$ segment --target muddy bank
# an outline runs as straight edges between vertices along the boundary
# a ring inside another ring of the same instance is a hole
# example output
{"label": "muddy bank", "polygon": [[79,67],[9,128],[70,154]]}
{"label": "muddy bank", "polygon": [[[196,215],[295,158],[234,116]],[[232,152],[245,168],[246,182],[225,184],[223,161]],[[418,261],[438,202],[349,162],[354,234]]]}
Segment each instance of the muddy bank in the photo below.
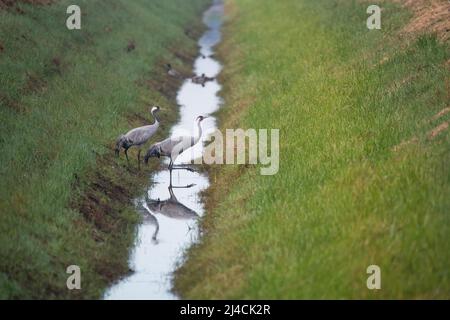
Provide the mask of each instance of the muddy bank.
{"label": "muddy bank", "polygon": [[450,2],[443,0],[432,0],[428,1],[422,0],[391,0],[398,3],[411,10],[413,16],[407,25],[403,28],[402,32],[408,34],[416,36],[421,34],[432,33],[436,34],[439,39],[444,42],[450,40]]}

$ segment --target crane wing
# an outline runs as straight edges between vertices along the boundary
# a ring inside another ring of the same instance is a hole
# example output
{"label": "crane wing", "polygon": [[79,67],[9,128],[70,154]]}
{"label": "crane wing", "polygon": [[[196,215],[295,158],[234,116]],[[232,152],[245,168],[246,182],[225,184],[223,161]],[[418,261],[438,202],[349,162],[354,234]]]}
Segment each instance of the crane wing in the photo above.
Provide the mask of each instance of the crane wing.
{"label": "crane wing", "polygon": [[159,143],[160,149],[161,150],[163,154],[168,156],[171,155],[173,160],[174,159],[180,154],[187,149],[191,147],[195,144],[195,140],[193,137],[187,136],[180,136],[176,137],[171,137],[166,139]]}
{"label": "crane wing", "polygon": [[129,131],[125,136],[126,136],[128,140],[132,141],[133,145],[139,145],[143,144],[149,140],[156,132],[158,128],[158,126],[154,124],[155,125],[149,125],[136,128]]}

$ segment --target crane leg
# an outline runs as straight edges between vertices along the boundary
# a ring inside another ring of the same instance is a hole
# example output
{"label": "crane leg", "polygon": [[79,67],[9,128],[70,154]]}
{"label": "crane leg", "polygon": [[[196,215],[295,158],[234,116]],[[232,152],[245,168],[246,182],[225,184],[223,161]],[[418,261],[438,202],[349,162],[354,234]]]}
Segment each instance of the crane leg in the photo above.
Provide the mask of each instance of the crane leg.
{"label": "crane leg", "polygon": [[171,156],[170,158],[169,169],[170,179],[169,188],[173,187],[172,186],[172,172],[173,162]]}
{"label": "crane leg", "polygon": [[173,162],[172,158],[170,158],[170,162],[168,168],[170,171],[171,174],[172,172],[172,170],[187,170],[191,172],[195,172],[195,170],[189,167],[188,167],[181,165],[174,165]]}
{"label": "crane leg", "polygon": [[128,164],[129,162],[129,160],[127,152],[128,152],[128,149],[125,149],[125,153],[127,161]]}
{"label": "crane leg", "polygon": [[140,159],[141,149],[139,149],[138,152],[138,168],[140,171],[140,161],[141,163]]}
{"label": "crane leg", "polygon": [[190,171],[194,171],[194,170],[190,168],[180,167],[174,167],[172,159],[170,159],[169,167],[168,167],[170,175],[170,179],[169,188],[190,188],[194,186],[195,186],[195,184],[191,184],[183,186],[173,186],[172,183],[172,171],[174,170],[185,169]]}
{"label": "crane leg", "polygon": [[172,170],[186,170],[191,172],[195,172],[196,171],[192,168],[187,166],[179,165],[174,165],[176,166],[172,166]]}
{"label": "crane leg", "polygon": [[192,183],[187,185],[181,186],[171,186],[171,188],[190,188],[196,186],[194,185],[197,185]]}

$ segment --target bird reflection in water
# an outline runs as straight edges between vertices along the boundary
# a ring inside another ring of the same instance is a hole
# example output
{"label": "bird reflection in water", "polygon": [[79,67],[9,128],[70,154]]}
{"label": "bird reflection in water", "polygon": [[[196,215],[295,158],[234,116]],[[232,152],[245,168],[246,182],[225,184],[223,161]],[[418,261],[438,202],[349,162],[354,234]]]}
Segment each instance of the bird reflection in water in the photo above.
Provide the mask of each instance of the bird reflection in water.
{"label": "bird reflection in water", "polygon": [[[152,237],[152,241],[154,244],[158,244],[157,236],[159,231],[159,224],[156,216],[160,214],[168,218],[180,220],[191,220],[196,219],[200,216],[195,211],[189,208],[179,201],[176,197],[173,190],[175,188],[190,188],[194,186],[194,184],[188,184],[190,185],[175,187],[171,185],[168,188],[170,196],[168,199],[164,200],[157,199],[157,200],[146,198],[145,202],[141,204],[139,210],[143,217],[143,223],[148,224],[154,225],[155,229],[154,233]],[[191,229],[189,226],[189,230]]]}
{"label": "bird reflection in water", "polygon": [[158,221],[154,215],[145,207],[143,203],[140,203],[139,208],[138,206],[138,211],[141,215],[143,219],[143,224],[155,226],[155,230],[152,236],[152,241],[154,244],[158,244],[157,236],[159,231],[159,225]]}

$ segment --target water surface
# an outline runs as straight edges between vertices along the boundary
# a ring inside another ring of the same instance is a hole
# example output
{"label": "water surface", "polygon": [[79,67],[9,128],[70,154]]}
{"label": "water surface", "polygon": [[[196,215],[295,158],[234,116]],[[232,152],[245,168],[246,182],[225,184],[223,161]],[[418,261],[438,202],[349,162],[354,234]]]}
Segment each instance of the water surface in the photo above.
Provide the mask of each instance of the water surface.
{"label": "water surface", "polygon": [[[173,188],[169,188],[170,178],[167,168],[168,161],[164,160],[163,169],[152,174],[151,180],[153,183],[144,197],[135,199],[136,210],[143,216],[143,222],[138,228],[136,243],[129,260],[130,267],[133,271],[130,275],[112,286],[105,293],[104,299],[175,299],[179,298],[172,292],[172,274],[178,264],[182,263],[184,252],[199,238],[198,220],[204,213],[204,208],[199,193],[210,185],[206,174],[184,170],[174,170],[172,177]],[[204,87],[200,85],[192,83],[190,79],[186,79],[180,88],[177,95],[177,102],[180,107],[180,121],[171,128],[171,135],[178,135],[193,134],[196,129],[193,124],[198,115],[208,116],[219,108],[221,103],[218,93],[221,87],[217,80],[207,82]],[[220,29],[222,24],[223,6],[220,1],[214,1],[213,5],[204,13],[203,20],[208,29],[199,40],[199,55],[194,64],[194,72],[198,75],[204,74],[209,77],[216,77],[221,69],[220,63],[213,58],[214,46],[220,42],[221,36]],[[190,163],[192,159],[200,157],[202,153],[203,143],[199,143],[179,156],[174,164]],[[202,121],[203,138],[216,129],[216,121],[213,116]],[[154,157],[151,161],[157,161]]]}

